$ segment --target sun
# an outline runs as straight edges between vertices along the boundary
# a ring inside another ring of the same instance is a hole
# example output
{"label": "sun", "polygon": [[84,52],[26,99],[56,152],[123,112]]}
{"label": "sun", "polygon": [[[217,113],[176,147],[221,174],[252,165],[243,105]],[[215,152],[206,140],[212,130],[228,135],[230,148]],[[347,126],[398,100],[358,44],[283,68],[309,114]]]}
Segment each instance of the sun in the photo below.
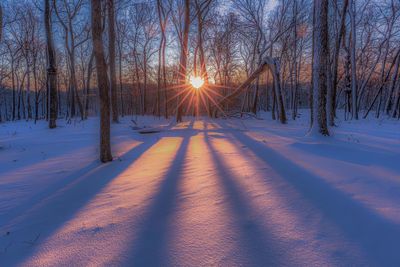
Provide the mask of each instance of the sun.
{"label": "sun", "polygon": [[204,79],[203,79],[200,77],[191,76],[189,80],[191,85],[196,89],[200,89],[204,84]]}

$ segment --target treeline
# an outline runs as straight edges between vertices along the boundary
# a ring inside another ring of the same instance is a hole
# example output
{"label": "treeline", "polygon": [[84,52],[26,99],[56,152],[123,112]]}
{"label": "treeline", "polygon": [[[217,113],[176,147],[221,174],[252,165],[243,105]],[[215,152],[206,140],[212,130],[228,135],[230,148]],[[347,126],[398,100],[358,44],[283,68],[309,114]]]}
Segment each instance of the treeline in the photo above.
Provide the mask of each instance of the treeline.
{"label": "treeline", "polygon": [[[238,111],[256,113],[261,110],[270,111],[274,119],[282,116],[278,111],[280,96],[285,115],[296,120],[298,107],[312,107],[317,98],[322,98],[327,124],[334,125],[337,115],[351,120],[370,115],[400,118],[399,82],[400,47],[399,24],[400,2],[393,0],[280,0],[276,1],[222,0],[156,0],[150,1],[100,0],[103,42],[107,72],[112,119],[118,122],[118,116],[133,114],[152,114],[158,116],[178,116],[193,114],[188,98],[182,93],[190,75],[203,77],[206,82],[200,113],[212,115],[214,109],[222,108],[225,114]],[[48,28],[45,21],[46,0],[4,0],[2,4],[2,40],[0,44],[0,120],[48,119],[50,113],[49,64],[49,44],[46,34],[46,28],[52,33],[54,60],[55,84],[58,118],[83,118],[100,112],[96,65],[92,33],[91,0],[48,0]],[[227,104],[217,108],[218,100],[232,92],[252,75],[267,57],[277,59],[279,71],[279,92],[274,87],[274,78],[271,71],[263,72]],[[315,108],[314,116],[319,116],[320,112]],[[312,93],[316,86],[320,91]]]}

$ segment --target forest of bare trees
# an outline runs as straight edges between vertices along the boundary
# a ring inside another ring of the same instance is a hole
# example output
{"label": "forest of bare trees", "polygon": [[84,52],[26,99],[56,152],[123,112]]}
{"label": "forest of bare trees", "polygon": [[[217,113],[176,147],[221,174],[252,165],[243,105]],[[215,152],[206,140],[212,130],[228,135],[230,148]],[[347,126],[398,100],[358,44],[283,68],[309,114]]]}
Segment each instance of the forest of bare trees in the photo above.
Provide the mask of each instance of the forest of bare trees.
{"label": "forest of bare trees", "polygon": [[[148,1],[112,0],[37,0],[27,1],[5,0],[1,2],[0,20],[2,27],[0,50],[0,121],[27,120],[48,120],[50,129],[56,127],[56,119],[83,119],[101,114],[102,125],[109,129],[109,121],[118,122],[119,117],[134,114],[170,117],[175,115],[178,122],[185,116],[197,114],[208,116],[238,116],[266,111],[271,113],[272,118],[285,123],[288,118],[297,119],[300,109],[311,109],[311,128],[324,135],[329,135],[329,127],[335,126],[335,119],[356,120],[371,116],[400,118],[400,31],[400,2],[396,0],[269,0],[166,0]],[[190,76],[199,76],[206,82],[201,93],[193,93],[188,84]],[[103,156],[104,161],[112,159],[108,149]],[[110,133],[102,130],[108,138]]]}

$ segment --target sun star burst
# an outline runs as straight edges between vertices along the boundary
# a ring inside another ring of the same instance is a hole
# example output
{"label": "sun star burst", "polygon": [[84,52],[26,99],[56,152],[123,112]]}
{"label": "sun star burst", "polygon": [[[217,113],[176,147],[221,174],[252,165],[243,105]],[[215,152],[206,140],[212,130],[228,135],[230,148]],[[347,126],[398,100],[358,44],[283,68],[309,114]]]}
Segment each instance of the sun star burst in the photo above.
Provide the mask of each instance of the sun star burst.
{"label": "sun star burst", "polygon": [[204,79],[203,79],[200,77],[191,76],[189,80],[191,85],[196,89],[200,89],[204,84]]}

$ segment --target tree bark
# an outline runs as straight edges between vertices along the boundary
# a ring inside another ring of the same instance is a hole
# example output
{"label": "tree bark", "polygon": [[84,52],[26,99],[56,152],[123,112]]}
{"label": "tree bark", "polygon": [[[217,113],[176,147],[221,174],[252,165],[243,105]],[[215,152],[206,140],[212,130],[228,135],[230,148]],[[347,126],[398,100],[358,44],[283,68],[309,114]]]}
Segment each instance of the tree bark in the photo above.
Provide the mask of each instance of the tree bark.
{"label": "tree bark", "polygon": [[350,13],[351,35],[351,63],[352,81],[351,85],[352,89],[352,94],[351,92],[352,98],[352,117],[357,120],[358,120],[357,98],[358,98],[357,91],[357,83],[356,62],[356,35],[355,7],[355,2],[354,0],[350,0]]}
{"label": "tree bark", "polygon": [[313,117],[314,119],[312,127],[312,131],[316,131],[323,135],[329,135],[327,123],[326,105],[327,83],[327,71],[328,67],[327,65],[329,56],[328,51],[328,0],[314,0],[314,25],[313,65],[312,83],[313,89]]}
{"label": "tree bark", "polygon": [[94,52],[92,52],[89,60],[87,72],[86,90],[85,107],[85,112],[84,110],[85,115],[85,119],[89,118],[88,117],[89,109],[89,98],[91,83],[91,79],[93,71],[93,64],[94,56]]}
{"label": "tree bark", "polygon": [[102,21],[101,16],[102,12],[101,1],[95,0],[91,0],[91,10],[92,32],[93,46],[96,64],[97,78],[97,84],[99,89],[100,103],[100,160],[104,163],[112,160],[111,148],[110,141],[110,113],[109,88],[107,76],[107,67],[105,59],[102,35]]}
{"label": "tree bark", "polygon": [[[160,117],[161,115],[161,84],[165,77],[161,78],[164,70],[166,66],[163,66],[163,62],[165,61],[165,48],[164,50],[166,39],[165,33],[166,27],[166,15],[164,9],[163,4],[161,0],[157,0],[157,8],[159,20],[159,24],[161,32],[160,44],[159,45],[158,58],[157,89],[157,116]],[[166,89],[164,86],[164,90]]]}
{"label": "tree bark", "polygon": [[115,39],[116,41],[115,32],[115,15],[114,0],[107,0],[108,18],[108,31],[109,37],[108,35],[109,47],[108,45],[109,51],[109,59],[110,81],[111,98],[112,116],[112,121],[116,123],[118,120],[118,113],[117,96],[116,75],[115,52],[116,51],[115,46]]}
{"label": "tree bark", "polygon": [[53,36],[52,32],[51,23],[50,4],[49,0],[45,0],[45,13],[44,11],[45,21],[46,36],[47,46],[48,59],[47,78],[47,83],[49,95],[48,101],[49,109],[48,107],[49,115],[49,129],[56,128],[57,110],[57,79],[56,56],[54,48]]}
{"label": "tree bark", "polygon": [[[184,29],[182,38],[181,49],[180,59],[179,76],[180,85],[182,86],[181,90],[186,90],[186,79],[188,48],[189,29],[190,25],[190,0],[185,0],[184,25]],[[179,96],[177,98],[178,103],[176,120],[177,122],[181,122],[182,120],[183,106],[183,98],[181,102],[181,97]],[[181,93],[179,92],[178,92],[178,96]]]}
{"label": "tree bark", "polygon": [[[198,46],[200,65],[200,75],[204,81],[204,86],[206,90],[211,88],[208,87],[209,79],[206,64],[204,49],[203,40],[203,22],[204,18],[203,9],[198,2],[199,1],[195,1],[197,13],[197,18],[198,24],[197,22],[198,34]],[[208,115],[211,116],[211,105],[212,101],[207,96],[208,111]],[[204,3],[205,7],[209,5],[211,1],[210,0],[206,0]]]}
{"label": "tree bark", "polygon": [[337,36],[335,44],[334,56],[333,60],[332,91],[331,97],[328,101],[328,105],[330,105],[329,122],[329,126],[334,126],[334,122],[336,111],[336,98],[337,94],[338,76],[338,68],[340,49],[341,45],[341,41],[343,37],[345,32],[346,22],[346,14],[349,0],[344,0],[342,9],[341,14],[341,19],[338,36]]}

